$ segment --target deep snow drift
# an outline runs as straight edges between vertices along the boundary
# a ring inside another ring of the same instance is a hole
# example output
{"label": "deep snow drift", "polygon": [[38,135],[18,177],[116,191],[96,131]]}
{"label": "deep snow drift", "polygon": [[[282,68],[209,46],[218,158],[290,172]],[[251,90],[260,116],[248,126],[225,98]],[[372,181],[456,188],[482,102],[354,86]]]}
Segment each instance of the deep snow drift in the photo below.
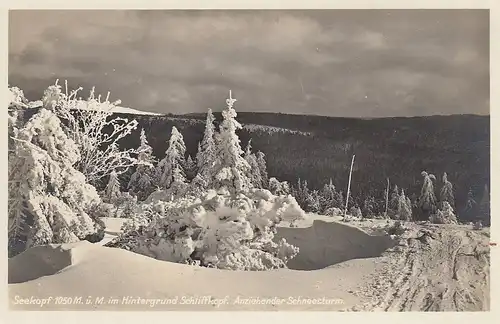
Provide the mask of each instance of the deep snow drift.
{"label": "deep snow drift", "polygon": [[[86,242],[67,245],[52,245],[33,248],[9,260],[9,285],[10,305],[11,309],[48,310],[92,309],[103,310],[390,310],[455,310],[476,311],[489,309],[489,234],[488,230],[474,231],[464,226],[404,224],[408,227],[392,237],[381,235],[387,226],[386,221],[371,221],[343,223],[332,217],[316,216],[300,222],[294,228],[280,227],[277,236],[285,238],[300,248],[299,255],[288,264],[291,269],[264,271],[232,271],[197,267],[157,260],[120,249],[109,248]],[[109,239],[118,230],[120,221],[107,219]],[[38,298],[25,303],[31,296]],[[57,297],[72,297],[67,299],[54,299]]]}

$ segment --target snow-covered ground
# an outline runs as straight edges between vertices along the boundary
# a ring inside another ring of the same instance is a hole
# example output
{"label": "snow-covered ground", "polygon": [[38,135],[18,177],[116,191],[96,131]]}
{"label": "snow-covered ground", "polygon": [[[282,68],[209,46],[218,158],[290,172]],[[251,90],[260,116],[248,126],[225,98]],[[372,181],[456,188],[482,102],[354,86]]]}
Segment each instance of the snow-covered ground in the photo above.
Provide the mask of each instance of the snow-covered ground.
{"label": "snow-covered ground", "polygon": [[[43,246],[32,248],[9,260],[9,285],[10,305],[11,309],[58,310],[84,309],[117,310],[373,310],[452,310],[475,311],[489,309],[489,230],[475,231],[466,226],[405,224],[406,231],[397,236],[381,235],[388,224],[384,220],[343,222],[338,217],[312,216],[291,228],[284,224],[278,229],[277,238],[283,237],[300,248],[299,255],[288,264],[290,269],[263,271],[235,271],[212,269],[160,261],[124,250],[83,242],[72,244]],[[121,226],[123,219],[105,219],[108,239],[112,239]],[[32,296],[39,298],[31,300],[31,304],[21,303]]]}

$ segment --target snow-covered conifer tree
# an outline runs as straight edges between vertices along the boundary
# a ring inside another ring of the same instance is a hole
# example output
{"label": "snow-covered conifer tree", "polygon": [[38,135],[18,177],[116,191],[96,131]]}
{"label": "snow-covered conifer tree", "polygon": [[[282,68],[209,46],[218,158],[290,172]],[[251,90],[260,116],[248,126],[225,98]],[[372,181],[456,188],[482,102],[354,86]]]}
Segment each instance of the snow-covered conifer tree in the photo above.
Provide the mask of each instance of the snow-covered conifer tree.
{"label": "snow-covered conifer tree", "polygon": [[433,214],[436,210],[436,198],[434,190],[434,186],[432,180],[437,180],[433,174],[429,174],[423,170],[421,174],[424,178],[420,196],[418,200],[418,206],[423,214],[427,217]]}
{"label": "snow-covered conifer tree", "polygon": [[11,255],[18,253],[28,247],[52,243],[61,243],[74,242],[96,233],[95,223],[87,212],[99,203],[100,199],[96,190],[93,186],[87,183],[84,175],[72,167],[80,158],[78,147],[64,132],[58,117],[49,110],[41,109],[18,132],[15,141],[15,158],[10,160],[9,197],[9,251]]}
{"label": "snow-covered conifer tree", "polygon": [[130,178],[130,180],[127,186],[130,192],[140,200],[144,200],[154,191],[153,184],[153,174],[154,170],[152,166],[154,162],[153,152],[152,148],[148,143],[146,135],[143,128],[140,135],[140,145],[138,149],[139,152],[137,160],[137,166],[135,171]]}
{"label": "snow-covered conifer tree", "polygon": [[322,189],[320,195],[320,208],[322,212],[324,212],[332,208],[340,208],[342,207],[342,203],[337,201],[338,199],[338,194],[331,178],[330,177],[329,183],[325,184]]}
{"label": "snow-covered conifer tree", "polygon": [[155,177],[158,181],[158,186],[161,188],[170,190],[174,196],[180,193],[186,186],[186,176],[183,167],[185,164],[185,159],[186,147],[182,135],[175,126],[172,127],[171,136],[169,142],[169,146],[165,153],[165,157],[159,162],[156,168]]}
{"label": "snow-covered conifer tree", "polygon": [[362,212],[365,218],[372,218],[375,214],[375,210],[376,206],[375,198],[372,196],[367,196],[363,202],[363,205]]}
{"label": "snow-covered conifer tree", "polygon": [[397,214],[398,210],[399,202],[400,199],[399,194],[399,189],[397,185],[394,185],[394,188],[390,196],[388,212],[389,216],[390,217],[394,219],[398,218]]}
{"label": "snow-covered conifer tree", "polygon": [[445,172],[442,179],[443,183],[440,193],[440,203],[443,204],[446,200],[453,208],[455,205],[453,187],[452,183],[448,180],[447,175],[447,173]]}
{"label": "snow-covered conifer tree", "polygon": [[244,155],[245,160],[246,160],[250,167],[249,170],[248,177],[252,183],[253,187],[258,188],[263,188],[262,178],[260,170],[260,167],[257,161],[257,156],[252,152],[251,139],[250,139],[247,145]]}
{"label": "snow-covered conifer tree", "polygon": [[242,128],[241,124],[236,120],[237,114],[233,107],[235,100],[231,97],[231,90],[229,97],[226,101],[228,107],[222,112],[223,120],[220,126],[220,131],[216,137],[216,143],[217,151],[216,158],[211,177],[212,182],[211,186],[217,189],[223,187],[227,188],[231,193],[240,192],[248,190],[252,187],[252,183],[248,176],[250,166],[246,160],[242,156],[244,152],[241,148],[239,138],[236,131]]}
{"label": "snow-covered conifer tree", "polygon": [[491,213],[490,206],[490,196],[489,192],[488,187],[489,186],[485,185],[482,197],[478,207],[478,214],[479,218],[483,221],[483,224],[488,225],[490,224],[490,217]]}
{"label": "snow-covered conifer tree", "polygon": [[447,201],[444,201],[441,209],[438,210],[437,213],[433,214],[430,218],[431,222],[438,224],[458,224],[457,219],[451,206]]}
{"label": "snow-covered conifer tree", "polygon": [[190,181],[196,176],[197,172],[197,165],[196,163],[191,156],[192,155],[189,155],[185,163],[186,163],[184,168],[185,170],[187,180]]}
{"label": "snow-covered conifer tree", "polygon": [[402,188],[400,196],[399,197],[397,215],[400,220],[409,221],[412,219],[412,213],[411,202],[409,202],[409,200],[406,196],[403,189]]}
{"label": "snow-covered conifer tree", "polygon": [[197,174],[204,178],[208,182],[213,182],[210,178],[215,163],[216,157],[215,157],[217,148],[215,142],[215,130],[214,121],[215,119],[211,109],[208,109],[205,127],[204,135],[202,140],[198,146],[198,151],[196,157],[196,161],[198,170]]}
{"label": "snow-covered conifer tree", "polygon": [[282,195],[286,196],[290,194],[291,193],[289,184],[285,181],[281,182],[277,179],[273,177],[272,176],[269,180],[269,184],[268,185],[269,191],[275,195]]}
{"label": "snow-covered conifer tree", "polygon": [[117,173],[113,171],[110,175],[109,178],[108,183],[105,189],[104,194],[103,201],[107,202],[108,203],[112,203],[118,199],[121,195],[120,184]]}
{"label": "snow-covered conifer tree", "polygon": [[317,190],[313,190],[308,193],[306,200],[306,211],[314,213],[318,213],[320,210],[320,196],[318,191]]}
{"label": "snow-covered conifer tree", "polygon": [[265,159],[265,155],[263,152],[259,151],[256,153],[257,163],[259,167],[260,175],[262,185],[263,189],[268,187],[269,178],[267,170],[267,164]]}

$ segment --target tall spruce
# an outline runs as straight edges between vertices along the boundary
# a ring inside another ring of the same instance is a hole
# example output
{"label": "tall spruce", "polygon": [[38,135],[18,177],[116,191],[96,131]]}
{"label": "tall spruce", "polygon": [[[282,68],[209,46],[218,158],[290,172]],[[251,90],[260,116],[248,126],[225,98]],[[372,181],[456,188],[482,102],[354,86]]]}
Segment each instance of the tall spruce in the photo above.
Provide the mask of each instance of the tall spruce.
{"label": "tall spruce", "polygon": [[[215,162],[216,158],[216,153],[217,149],[215,141],[215,128],[214,123],[215,119],[211,109],[208,109],[205,126],[204,134],[202,140],[198,146],[198,150],[196,155],[197,171],[197,175],[202,178],[207,182],[212,182],[212,179],[210,179]],[[203,182],[201,178],[199,182]]]}
{"label": "tall spruce", "polygon": [[185,159],[186,147],[182,135],[175,126],[172,129],[169,141],[169,146],[165,153],[165,157],[159,162],[156,168],[156,178],[158,181],[158,186],[163,189],[169,189],[174,183],[178,186],[186,183],[186,176],[183,167],[185,164]]}
{"label": "tall spruce", "polygon": [[422,171],[423,183],[418,201],[418,206],[424,218],[428,219],[433,214],[434,214],[437,209],[436,202],[436,196],[435,196],[433,180],[436,180],[436,177],[432,174],[427,173],[426,171]]}
{"label": "tall spruce", "polygon": [[240,141],[236,131],[242,128],[241,124],[236,120],[237,114],[233,107],[237,99],[233,99],[230,90],[228,99],[226,100],[227,106],[222,112],[223,120],[220,126],[220,130],[216,137],[216,144],[217,152],[211,178],[212,182],[211,187],[217,188],[224,188],[233,193],[245,191],[252,188],[252,183],[248,176],[250,166],[243,156],[243,151],[240,145]]}
{"label": "tall spruce", "polygon": [[269,178],[267,168],[267,164],[265,159],[265,155],[263,152],[259,151],[256,154],[257,160],[257,164],[259,168],[262,186],[263,188],[267,188],[269,184]]}
{"label": "tall spruce", "polygon": [[406,196],[403,189],[402,188],[398,201],[398,210],[397,214],[398,214],[400,220],[408,221],[412,220],[412,211],[411,202]]}
{"label": "tall spruce", "polygon": [[245,150],[244,157],[250,167],[248,174],[248,178],[251,180],[252,184],[255,188],[263,188],[263,184],[261,172],[257,159],[257,157],[252,151],[251,139],[250,139]]}
{"label": "tall spruce", "polygon": [[448,179],[446,171],[443,175],[442,180],[443,183],[440,192],[440,203],[442,206],[445,201],[449,203],[451,207],[453,207],[454,209],[455,204],[455,200],[453,190],[453,186],[452,184]]}
{"label": "tall spruce", "polygon": [[141,129],[140,140],[140,145],[138,149],[138,164],[134,173],[131,176],[127,188],[133,195],[138,197],[139,200],[145,200],[154,190],[154,185],[153,181],[154,171],[153,166],[154,160],[152,147],[149,144],[144,129]]}

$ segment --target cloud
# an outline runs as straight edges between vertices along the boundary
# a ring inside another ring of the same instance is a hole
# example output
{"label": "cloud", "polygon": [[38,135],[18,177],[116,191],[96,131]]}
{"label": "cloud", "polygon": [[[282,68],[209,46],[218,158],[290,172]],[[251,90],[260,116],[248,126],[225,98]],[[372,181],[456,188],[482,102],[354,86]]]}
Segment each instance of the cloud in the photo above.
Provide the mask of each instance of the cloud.
{"label": "cloud", "polygon": [[75,87],[81,85],[89,89],[93,85],[104,93],[109,90],[127,106],[159,112],[205,111],[209,107],[220,110],[224,105],[224,97],[230,87],[238,97],[238,110],[273,111],[349,116],[397,116],[439,113],[488,113],[489,82],[488,11],[414,10],[375,11],[365,10],[260,11],[219,11],[11,11],[9,18],[9,82],[23,88],[28,96],[39,97],[44,87],[58,78],[68,78]]}

